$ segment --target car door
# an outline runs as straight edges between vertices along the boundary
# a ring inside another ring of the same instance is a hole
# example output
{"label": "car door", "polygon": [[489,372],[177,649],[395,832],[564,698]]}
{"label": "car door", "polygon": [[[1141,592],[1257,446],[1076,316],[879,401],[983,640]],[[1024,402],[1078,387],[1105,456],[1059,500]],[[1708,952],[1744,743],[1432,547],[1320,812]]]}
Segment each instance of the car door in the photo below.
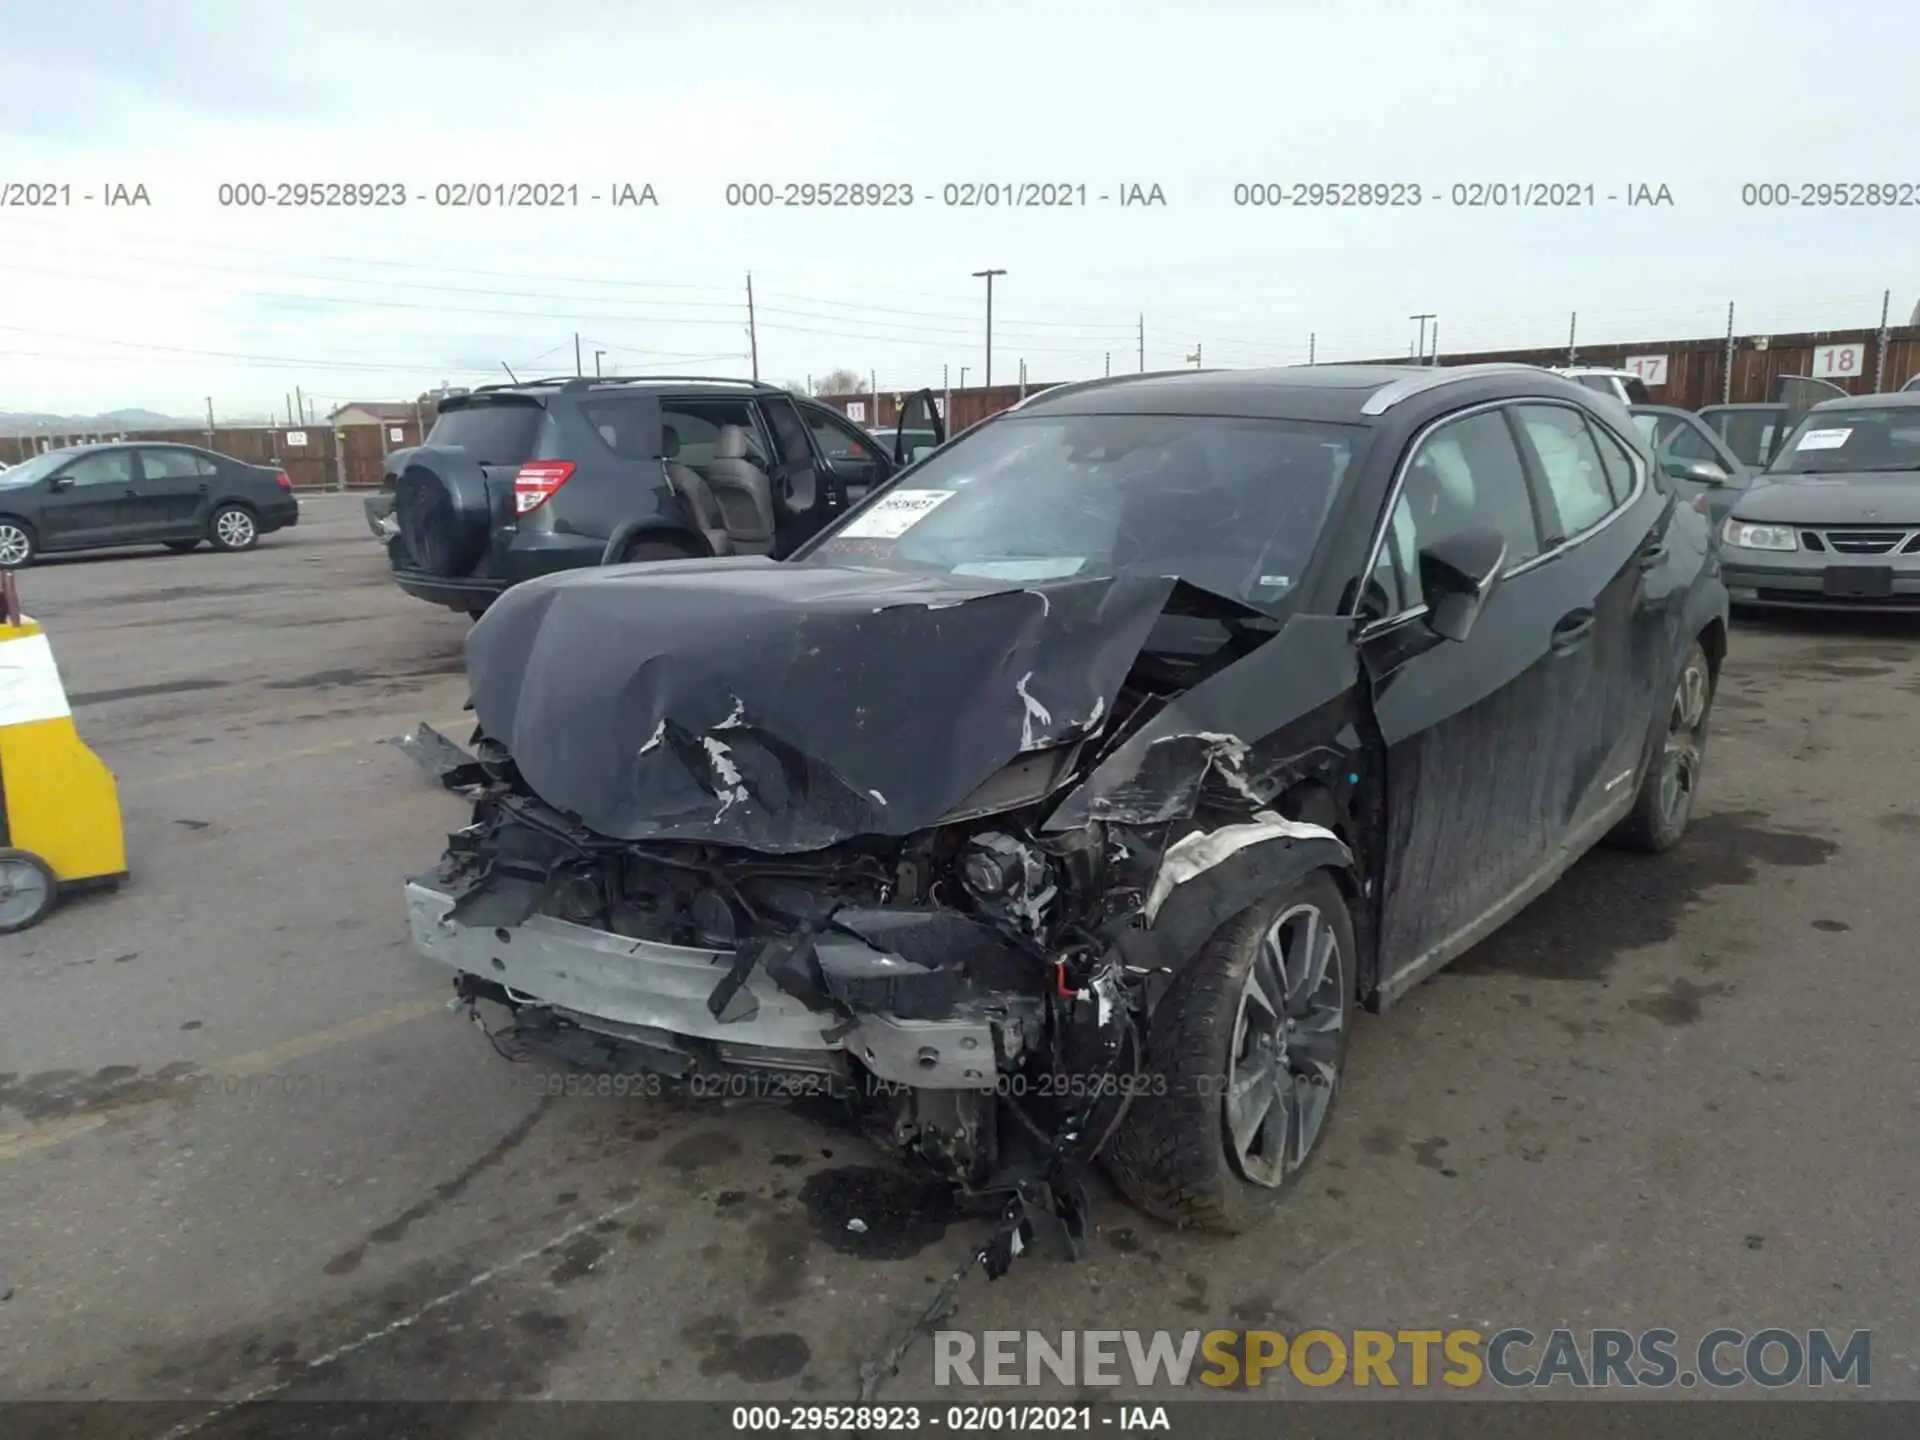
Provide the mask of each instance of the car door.
{"label": "car door", "polygon": [[91,450],[49,477],[42,502],[40,528],[43,548],[50,550],[123,543],[128,533],[128,508],[138,473],[132,449]]}
{"label": "car door", "polygon": [[1648,575],[1660,568],[1667,513],[1676,500],[1670,487],[1652,485],[1645,458],[1592,411],[1565,401],[1538,400],[1516,404],[1512,411],[1550,546],[1541,563],[1567,616],[1555,633],[1563,757],[1554,802],[1554,825],[1573,852],[1583,851],[1620,817],[1631,800],[1657,694],[1662,696],[1677,615],[1663,596],[1648,594]]}
{"label": "car door", "polygon": [[946,438],[944,421],[939,404],[930,389],[923,389],[909,397],[902,406],[894,437],[893,460],[896,467],[905,467],[941,446]]}
{"label": "car door", "polygon": [[808,402],[804,412],[788,394],[769,393],[761,395],[761,404],[777,453],[774,458],[780,469],[775,476],[779,530],[775,554],[783,557],[805,542],[849,505],[845,484],[816,450],[811,428],[825,408]]}
{"label": "car door", "polygon": [[128,504],[129,538],[163,541],[203,537],[211,501],[211,488],[217,473],[213,463],[187,447],[143,446],[136,451],[140,472]]}
{"label": "car door", "polygon": [[[1381,857],[1381,984],[1390,999],[1503,920],[1563,833],[1564,706],[1571,690],[1566,643],[1586,611],[1557,568],[1543,563],[1543,526],[1513,428],[1497,402],[1431,421],[1408,445],[1379,531],[1359,613],[1359,645],[1385,761],[1386,838]],[[1424,546],[1481,526],[1499,531],[1508,545],[1503,571],[1465,640],[1444,641],[1428,627],[1417,559]]]}
{"label": "car door", "polygon": [[1638,406],[1631,410],[1637,427],[1652,449],[1657,462],[1681,500],[1708,515],[1717,525],[1730,512],[1735,501],[1751,481],[1751,469],[1741,462],[1700,418],[1676,407]]}
{"label": "car door", "polygon": [[892,474],[894,467],[885,445],[829,407],[810,404],[803,407],[804,418],[823,465],[831,479],[833,488],[843,496],[847,507],[856,504]]}

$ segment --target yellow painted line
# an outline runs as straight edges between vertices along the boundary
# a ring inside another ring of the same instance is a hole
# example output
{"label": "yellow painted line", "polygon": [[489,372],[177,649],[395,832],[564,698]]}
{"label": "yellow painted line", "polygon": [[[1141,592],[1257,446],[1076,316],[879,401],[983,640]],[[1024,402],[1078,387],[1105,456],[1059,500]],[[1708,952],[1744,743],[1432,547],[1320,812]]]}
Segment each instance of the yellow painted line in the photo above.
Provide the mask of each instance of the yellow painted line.
{"label": "yellow painted line", "polygon": [[[312,758],[381,742],[360,738],[336,741],[289,751],[281,751],[274,754],[123,782],[120,789],[130,790],[248,770],[299,759]],[[444,733],[472,723],[473,715],[469,712],[455,719],[426,722],[434,728]]]}
{"label": "yellow painted line", "polygon": [[302,1058],[340,1047],[446,1009],[445,995],[418,997],[331,1027],[248,1053],[196,1067],[158,1093],[149,1092],[116,1107],[109,1096],[105,1108],[0,1133],[0,1161],[12,1159],[65,1142],[160,1101],[190,1094],[195,1081],[211,1076],[257,1076]]}

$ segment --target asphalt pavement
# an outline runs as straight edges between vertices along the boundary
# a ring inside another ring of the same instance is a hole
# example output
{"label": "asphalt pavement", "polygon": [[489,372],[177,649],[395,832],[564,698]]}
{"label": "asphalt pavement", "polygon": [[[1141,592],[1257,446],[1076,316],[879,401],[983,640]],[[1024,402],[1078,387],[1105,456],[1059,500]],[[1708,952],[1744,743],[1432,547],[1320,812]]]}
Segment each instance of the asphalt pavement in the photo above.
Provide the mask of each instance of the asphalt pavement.
{"label": "asphalt pavement", "polygon": [[[459,732],[465,619],[399,594],[351,496],[310,498],[301,525],[244,555],[147,551],[51,560],[20,575],[27,611],[46,623],[81,730],[122,781],[132,878],[119,893],[79,899],[34,931],[0,938],[0,1398],[171,1398],[216,1408],[248,1397],[853,1399],[863,1363],[891,1343],[982,1233],[825,1114],[756,1102],[574,1094],[549,1068],[508,1063],[446,1005],[449,978],[410,951],[399,885],[433,862],[467,808],[425,778],[391,741],[423,719]],[[1280,1219],[1238,1240],[1179,1234],[1097,1192],[1091,1253],[1077,1264],[1035,1252],[995,1284],[974,1275],[950,1324],[963,1329],[1450,1328],[1871,1328],[1875,1392],[1920,1398],[1912,1196],[1920,1189],[1920,992],[1911,927],[1920,856],[1920,621],[1800,619],[1739,623],[1715,711],[1703,801],[1685,845],[1665,858],[1596,852],[1518,919],[1383,1017],[1363,1017],[1327,1145]],[[883,1395],[934,1398],[930,1351],[919,1344]]]}

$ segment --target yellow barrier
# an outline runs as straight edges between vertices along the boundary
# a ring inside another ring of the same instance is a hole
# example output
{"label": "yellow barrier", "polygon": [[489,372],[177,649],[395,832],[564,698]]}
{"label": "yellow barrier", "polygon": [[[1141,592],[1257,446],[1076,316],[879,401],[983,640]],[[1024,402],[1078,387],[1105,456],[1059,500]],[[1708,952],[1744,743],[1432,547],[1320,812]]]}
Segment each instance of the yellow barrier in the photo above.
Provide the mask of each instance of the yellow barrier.
{"label": "yellow barrier", "polygon": [[56,902],[62,887],[123,879],[126,869],[124,831],[115,778],[78,735],[48,640],[39,624],[21,615],[12,574],[0,575],[0,734],[0,934],[20,930],[39,921]]}

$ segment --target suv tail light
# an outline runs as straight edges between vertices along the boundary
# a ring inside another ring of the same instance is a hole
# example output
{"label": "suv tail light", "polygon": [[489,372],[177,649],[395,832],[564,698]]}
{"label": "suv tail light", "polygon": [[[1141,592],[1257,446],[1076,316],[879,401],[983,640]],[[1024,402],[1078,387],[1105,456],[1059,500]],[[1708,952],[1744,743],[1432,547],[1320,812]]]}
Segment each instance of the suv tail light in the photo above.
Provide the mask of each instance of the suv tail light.
{"label": "suv tail light", "polygon": [[523,465],[516,474],[514,482],[515,512],[520,516],[537,508],[552,496],[571,476],[575,468],[574,461],[537,461]]}
{"label": "suv tail light", "polygon": [[275,483],[280,489],[291,492],[293,488],[293,483],[287,473],[283,470],[275,474]]}

